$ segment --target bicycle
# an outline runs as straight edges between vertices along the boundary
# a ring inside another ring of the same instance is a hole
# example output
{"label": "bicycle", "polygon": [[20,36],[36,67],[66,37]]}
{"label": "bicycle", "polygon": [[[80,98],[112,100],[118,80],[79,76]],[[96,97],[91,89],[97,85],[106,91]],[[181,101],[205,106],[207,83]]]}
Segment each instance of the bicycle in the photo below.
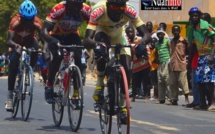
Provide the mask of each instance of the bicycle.
{"label": "bicycle", "polygon": [[[111,133],[112,125],[112,116],[116,115],[117,117],[117,123],[118,133],[121,134],[125,134],[123,133],[129,134],[130,132],[130,102],[129,98],[127,77],[123,66],[121,65],[120,60],[120,51],[122,47],[131,47],[131,45],[121,46],[115,45],[111,45],[110,48],[115,48],[115,53],[112,59],[110,59],[108,63],[105,71],[106,71],[105,75],[107,76],[108,80],[107,88],[104,88],[103,95],[104,97],[102,101],[95,103],[95,109],[96,113],[98,110],[99,114],[99,117],[102,134],[109,134]],[[120,119],[121,115],[121,109],[120,100],[124,98],[122,96],[121,94],[124,90],[125,95],[126,105],[125,107],[127,111],[127,117],[126,124],[123,124]]]}
{"label": "bicycle", "polygon": [[[56,126],[60,126],[61,122],[62,122],[64,110],[64,106],[68,106],[68,113],[70,126],[72,130],[72,131],[76,132],[79,128],[81,123],[84,104],[83,105],[84,100],[83,93],[83,89],[82,78],[81,73],[79,67],[75,65],[74,53],[75,49],[81,49],[85,48],[83,46],[69,45],[63,45],[59,48],[64,51],[63,56],[64,57],[61,63],[59,70],[56,75],[55,77],[54,88],[54,98],[53,96],[54,101],[52,105],[52,109],[53,119]],[[73,94],[74,90],[72,90],[72,88],[78,90],[78,94],[76,99],[73,98]]]}
{"label": "bicycle", "polygon": [[16,86],[13,92],[13,97],[12,102],[13,106],[12,115],[13,118],[16,118],[18,111],[19,107],[19,103],[21,100],[21,114],[24,121],[27,121],[29,117],[31,109],[33,97],[33,86],[34,81],[33,70],[31,66],[30,65],[30,61],[31,53],[34,52],[40,52],[37,50],[29,48],[27,49],[23,48],[22,51],[22,53],[20,59],[20,64],[18,70],[18,72],[16,78]]}

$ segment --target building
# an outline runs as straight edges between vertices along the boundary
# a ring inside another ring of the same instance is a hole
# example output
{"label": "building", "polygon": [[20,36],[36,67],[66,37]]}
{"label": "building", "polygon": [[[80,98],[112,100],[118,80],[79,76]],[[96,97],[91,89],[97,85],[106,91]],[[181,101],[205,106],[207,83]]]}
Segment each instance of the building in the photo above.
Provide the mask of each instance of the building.
{"label": "building", "polygon": [[[186,30],[186,26],[188,23],[189,17],[188,12],[191,7],[195,7],[195,6],[200,8],[202,12],[209,12],[212,17],[212,25],[214,25],[215,27],[215,18],[213,18],[215,15],[215,0],[181,0],[182,2],[182,10],[163,10],[165,11],[159,10],[139,10],[141,11],[139,13],[141,18],[144,22],[151,21],[155,26],[156,29],[157,25],[158,24],[161,22],[164,22],[168,24],[167,28],[167,32],[170,36],[171,35],[171,31],[170,31],[172,24],[180,24],[182,29],[182,35],[186,36],[187,31]],[[141,9],[140,7],[139,9]]]}

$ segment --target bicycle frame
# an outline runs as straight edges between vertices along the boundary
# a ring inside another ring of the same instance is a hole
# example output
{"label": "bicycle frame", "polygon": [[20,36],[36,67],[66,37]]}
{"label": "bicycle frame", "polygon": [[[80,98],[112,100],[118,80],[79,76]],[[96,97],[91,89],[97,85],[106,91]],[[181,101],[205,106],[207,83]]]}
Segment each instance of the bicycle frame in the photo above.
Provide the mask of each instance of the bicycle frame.
{"label": "bicycle frame", "polygon": [[[24,75],[22,72],[26,70],[28,67],[29,66],[30,66],[30,58],[30,54],[27,53],[31,53],[31,50],[29,49],[23,49],[22,52],[20,59],[20,63],[19,67],[20,71],[19,69],[20,73],[19,74],[23,76],[21,76],[23,81],[23,78],[24,80],[26,76],[25,72]],[[25,94],[25,87],[20,87],[22,88],[18,90],[20,94],[19,95],[18,99],[21,99],[21,94]],[[33,71],[31,67],[30,67],[31,69]],[[21,84],[20,82],[19,84]]]}
{"label": "bicycle frame", "polygon": [[[17,79],[18,84],[14,91],[13,104],[13,108],[12,117],[15,118],[17,114],[19,106],[19,101],[21,101],[21,111],[23,119],[25,122],[28,118],[31,110],[33,95],[33,75],[33,71],[31,66],[30,65],[30,60],[31,52],[38,52],[37,50],[31,49],[23,49],[22,52],[20,59],[19,71],[17,74],[19,78]],[[28,101],[29,99],[29,103],[27,103]]]}
{"label": "bicycle frame", "polygon": [[[122,47],[131,47],[131,45],[122,46],[116,45],[111,45],[110,48],[115,48],[115,52],[113,57],[113,54],[112,56],[107,64],[106,71],[106,76],[110,78],[108,78],[107,88],[107,92],[103,93],[104,97],[104,101],[95,103],[95,111],[99,111],[100,124],[101,128],[103,134],[110,133],[111,133],[112,125],[112,116],[117,115],[117,121],[118,133],[122,134],[123,129],[121,128],[125,128],[126,134],[130,134],[130,104],[128,92],[128,86],[127,77],[124,68],[121,63],[120,60],[120,51]],[[123,108],[120,102],[125,98],[125,107],[127,111],[126,113],[127,115],[126,122],[128,123],[124,124],[123,124],[120,118],[122,113],[121,114],[121,109]],[[111,71],[108,73],[107,75],[107,71]],[[122,93],[124,90],[124,96]],[[96,108],[100,108],[97,110]],[[122,98],[121,93],[123,96]]]}
{"label": "bicycle frame", "polygon": [[[58,87],[56,88],[54,92],[54,102],[52,105],[52,110],[54,122],[56,126],[60,126],[63,117],[64,111],[64,106],[67,106],[68,110],[68,114],[70,126],[72,130],[72,131],[76,132],[79,129],[82,117],[83,107],[83,87],[81,77],[81,73],[79,67],[75,65],[75,57],[74,59],[75,51],[72,49],[79,48],[83,48],[83,46],[69,45],[61,45],[61,48],[64,52],[62,56],[63,56],[59,70],[55,77],[55,82],[54,86]],[[73,96],[76,89],[76,92],[78,89],[78,94],[77,98]],[[77,102],[80,101],[80,105],[76,106],[75,102]],[[66,48],[71,49],[67,51]],[[60,51],[57,53],[61,55]],[[76,117],[73,115],[77,113]],[[72,85],[73,83],[73,87],[72,89]],[[74,91],[73,93],[72,95],[72,91]]]}
{"label": "bicycle frame", "polygon": [[[71,51],[66,50],[65,48],[69,48],[75,45],[63,45],[62,47],[64,48],[63,50],[65,53],[63,55],[63,61],[62,59],[61,64],[58,72],[56,76],[56,77],[60,79],[59,80],[63,81],[63,85],[61,85],[64,91],[64,95],[62,100],[62,104],[65,106],[67,105],[68,99],[67,94],[68,96],[68,89],[69,78],[71,74],[68,72],[72,72],[74,67],[78,67],[75,64],[74,54],[74,50],[69,50]],[[65,67],[65,71],[63,72],[60,70],[63,68]],[[69,54],[66,53],[68,53],[69,51]],[[75,47],[77,47],[76,45]],[[82,47],[81,45],[80,47]],[[63,75],[63,79],[62,77]]]}
{"label": "bicycle frame", "polygon": [[[116,48],[115,51],[114,56],[111,57],[114,58],[114,61],[115,62],[111,61],[113,59],[110,59],[110,62],[113,62],[115,64],[111,66],[110,67],[111,70],[110,71],[117,73],[113,75],[115,75],[119,76],[121,72],[120,67],[122,67],[122,65],[120,61],[120,49],[122,48],[117,48],[117,45],[111,45],[110,49],[111,48]],[[114,102],[115,108],[118,103],[117,100],[119,99],[117,99],[119,95],[119,94],[116,94],[115,97],[115,104]],[[125,45],[127,46],[122,46],[125,47],[131,47],[131,45]],[[119,92],[115,91],[113,92],[117,93]],[[109,64],[111,65],[112,63]]]}

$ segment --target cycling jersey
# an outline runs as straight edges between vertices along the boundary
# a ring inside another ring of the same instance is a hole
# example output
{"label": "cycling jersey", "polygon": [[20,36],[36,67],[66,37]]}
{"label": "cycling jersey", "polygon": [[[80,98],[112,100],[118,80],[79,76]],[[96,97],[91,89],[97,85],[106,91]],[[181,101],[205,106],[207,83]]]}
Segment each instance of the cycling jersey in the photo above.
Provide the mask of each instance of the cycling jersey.
{"label": "cycling jersey", "polygon": [[53,34],[60,35],[73,33],[77,33],[77,30],[80,25],[81,25],[84,20],[88,22],[90,17],[91,9],[87,4],[83,3],[83,6],[80,12],[80,16],[76,18],[66,15],[66,1],[63,1],[56,5],[55,5],[46,18],[46,20],[45,21],[53,24],[54,26],[53,30],[50,33],[52,36]]}
{"label": "cycling jersey", "polygon": [[121,34],[123,30],[123,26],[127,23],[130,19],[132,23],[133,23],[135,27],[138,27],[144,24],[138,15],[136,10],[133,6],[128,3],[126,4],[126,8],[124,13],[121,18],[120,21],[116,22],[111,21],[108,16],[107,12],[106,1],[101,1],[103,2],[98,2],[93,8],[93,10],[90,16],[90,20],[88,24],[87,29],[96,30],[96,28],[100,29],[106,33],[106,34],[112,38],[113,38]]}
{"label": "cycling jersey", "polygon": [[15,37],[14,35],[13,41],[19,44],[23,44],[26,43],[31,40],[35,37],[36,37],[35,29],[36,30],[38,30],[38,33],[42,27],[42,23],[40,19],[36,16],[34,19],[34,23],[33,21],[32,25],[24,25],[26,24],[21,22],[21,18],[20,14],[16,14],[12,19],[9,25],[9,31],[15,32]]}
{"label": "cycling jersey", "polygon": [[[128,43],[125,36],[126,34],[123,32],[125,31],[124,27],[127,22],[130,21],[135,25],[133,26],[138,27],[144,24],[142,20],[138,17],[137,12],[133,6],[128,3],[126,3],[126,8],[124,14],[123,14],[121,19],[117,22],[114,22],[110,20],[107,13],[106,0],[104,0],[99,2],[93,7],[93,10],[90,16],[90,19],[88,24],[87,29],[96,30],[96,32],[103,32],[107,34],[110,38],[111,44],[115,44],[119,43],[124,44],[128,44]],[[126,54],[130,55],[131,54],[129,48],[123,48],[120,53],[122,54]]]}

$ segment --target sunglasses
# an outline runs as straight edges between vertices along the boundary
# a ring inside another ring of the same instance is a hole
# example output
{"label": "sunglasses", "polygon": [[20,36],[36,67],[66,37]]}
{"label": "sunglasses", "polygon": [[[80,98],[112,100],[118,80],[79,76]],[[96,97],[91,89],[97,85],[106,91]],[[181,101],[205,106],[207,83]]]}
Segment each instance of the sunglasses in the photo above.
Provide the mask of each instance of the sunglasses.
{"label": "sunglasses", "polygon": [[124,11],[126,9],[126,5],[120,6],[113,5],[109,4],[110,9],[115,10],[120,10]]}

